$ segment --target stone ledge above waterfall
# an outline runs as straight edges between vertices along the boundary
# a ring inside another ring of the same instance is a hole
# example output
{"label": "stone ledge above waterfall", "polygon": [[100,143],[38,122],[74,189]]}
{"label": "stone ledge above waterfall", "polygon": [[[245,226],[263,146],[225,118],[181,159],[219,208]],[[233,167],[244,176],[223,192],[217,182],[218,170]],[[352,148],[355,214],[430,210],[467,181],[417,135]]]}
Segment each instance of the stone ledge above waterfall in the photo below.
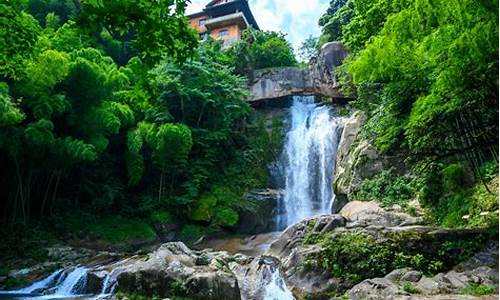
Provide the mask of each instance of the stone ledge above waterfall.
{"label": "stone ledge above waterfall", "polygon": [[324,45],[318,57],[312,60],[308,67],[304,68],[296,67],[274,68],[259,70],[255,71],[253,78],[249,83],[249,88],[251,92],[249,102],[258,102],[267,99],[271,99],[294,95],[316,95],[337,98],[343,98],[339,91],[339,86],[335,74],[335,69],[347,55],[347,52],[340,42],[332,42]]}

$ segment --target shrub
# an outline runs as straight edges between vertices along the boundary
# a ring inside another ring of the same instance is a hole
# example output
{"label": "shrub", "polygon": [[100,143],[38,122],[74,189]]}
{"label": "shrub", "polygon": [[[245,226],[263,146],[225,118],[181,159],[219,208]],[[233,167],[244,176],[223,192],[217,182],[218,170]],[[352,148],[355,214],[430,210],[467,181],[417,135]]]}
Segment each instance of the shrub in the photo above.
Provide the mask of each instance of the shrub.
{"label": "shrub", "polygon": [[[384,276],[392,270],[402,268],[411,268],[421,271],[426,274],[434,274],[452,267],[458,263],[467,259],[482,247],[485,237],[480,235],[476,238],[465,240],[457,240],[452,237],[430,240],[426,237],[415,235],[408,236],[405,232],[388,235],[383,239],[378,239],[368,233],[359,231],[337,233],[332,235],[312,233],[306,235],[305,244],[319,244],[324,250],[319,253],[310,255],[306,260],[309,268],[315,264],[332,273],[335,277],[355,284],[365,279]],[[425,247],[421,244],[425,242]]]}
{"label": "shrub", "polygon": [[396,175],[393,170],[384,170],[379,174],[370,179],[364,180],[361,186],[361,189],[352,196],[353,199],[367,201],[375,200],[387,206],[397,204],[404,206],[413,198],[416,192],[415,183],[411,178]]}
{"label": "shrub", "polygon": [[460,292],[460,294],[477,296],[481,296],[495,294],[495,292],[496,292],[494,288],[490,286],[472,283],[463,288]]}
{"label": "shrub", "polygon": [[408,282],[404,282],[402,285],[402,290],[411,294],[420,294],[423,292],[412,284],[413,283]]}

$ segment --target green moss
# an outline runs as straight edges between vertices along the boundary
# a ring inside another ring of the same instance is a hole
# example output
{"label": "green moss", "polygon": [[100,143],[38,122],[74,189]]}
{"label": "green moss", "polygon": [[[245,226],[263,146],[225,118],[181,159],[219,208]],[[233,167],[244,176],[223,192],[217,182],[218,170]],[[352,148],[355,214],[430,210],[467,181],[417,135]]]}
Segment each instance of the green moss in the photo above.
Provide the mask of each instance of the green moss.
{"label": "green moss", "polygon": [[26,286],[30,283],[24,278],[10,278],[12,277],[8,278],[4,281],[2,283],[7,289],[11,289],[18,288],[25,286]]}
{"label": "green moss", "polygon": [[206,233],[206,229],[203,227],[195,225],[188,224],[188,225],[183,226],[180,232],[180,239],[183,241],[190,242],[194,241],[198,239]]}
{"label": "green moss", "polygon": [[496,293],[496,291],[494,287],[485,285],[475,284],[473,283],[468,285],[460,291],[460,294],[478,296],[491,295]]}
{"label": "green moss", "polygon": [[413,283],[408,282],[404,282],[401,287],[403,291],[404,291],[411,294],[420,294],[423,292],[412,284]]}
{"label": "green moss", "polygon": [[88,231],[97,235],[104,240],[112,242],[119,242],[136,239],[140,239],[151,240],[156,238],[156,235],[153,229],[146,223],[142,221],[125,218],[118,216],[114,216],[108,218],[100,219],[88,226]]}
{"label": "green moss", "polygon": [[154,222],[160,223],[164,223],[173,222],[174,220],[174,218],[170,212],[161,210],[160,211],[156,211],[151,214],[151,220]]}

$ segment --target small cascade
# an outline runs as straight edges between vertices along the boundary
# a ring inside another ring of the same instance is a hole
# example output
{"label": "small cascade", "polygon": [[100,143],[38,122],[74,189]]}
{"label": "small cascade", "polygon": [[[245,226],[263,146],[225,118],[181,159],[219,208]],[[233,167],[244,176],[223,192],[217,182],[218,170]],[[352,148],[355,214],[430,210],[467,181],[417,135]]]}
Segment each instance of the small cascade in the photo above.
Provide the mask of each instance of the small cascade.
{"label": "small cascade", "polygon": [[30,294],[35,293],[41,291],[43,291],[56,285],[63,276],[64,271],[65,270],[61,269],[56,271],[47,277],[39,281],[35,282],[29,286],[21,289],[11,291],[1,292],[4,294]]}
{"label": "small cascade", "polygon": [[289,290],[280,273],[278,268],[272,274],[271,280],[270,284],[266,288],[264,298],[264,300],[293,300],[295,299],[291,291]]}
{"label": "small cascade", "polygon": [[305,218],[320,214],[330,213],[332,202],[334,198],[332,187],[337,147],[343,128],[344,118],[336,116],[330,107],[315,103],[314,96],[295,96],[290,112],[290,123],[282,154],[274,169],[274,174],[280,177],[284,188],[284,195],[279,204],[276,220],[278,230],[282,230],[288,226]]}
{"label": "small cascade", "polygon": [[85,287],[86,283],[88,268],[80,266],[81,267],[76,267],[73,271],[69,273],[62,283],[58,286],[55,292],[56,295],[69,296],[76,295],[80,294]]}

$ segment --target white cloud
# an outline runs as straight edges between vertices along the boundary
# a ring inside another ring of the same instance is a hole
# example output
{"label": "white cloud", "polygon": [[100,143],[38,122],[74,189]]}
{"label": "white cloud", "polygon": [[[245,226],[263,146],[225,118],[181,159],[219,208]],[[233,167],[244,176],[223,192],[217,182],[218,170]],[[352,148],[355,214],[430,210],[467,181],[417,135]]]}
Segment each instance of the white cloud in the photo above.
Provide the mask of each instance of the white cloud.
{"label": "white cloud", "polygon": [[[266,30],[281,31],[287,34],[287,37],[296,50],[300,46],[303,41],[311,35],[316,36],[320,35],[320,29],[317,23],[319,19],[328,7],[329,0],[250,0],[250,7],[261,29]],[[188,7],[188,14],[200,11],[210,1],[206,0],[192,0],[192,2]]]}

